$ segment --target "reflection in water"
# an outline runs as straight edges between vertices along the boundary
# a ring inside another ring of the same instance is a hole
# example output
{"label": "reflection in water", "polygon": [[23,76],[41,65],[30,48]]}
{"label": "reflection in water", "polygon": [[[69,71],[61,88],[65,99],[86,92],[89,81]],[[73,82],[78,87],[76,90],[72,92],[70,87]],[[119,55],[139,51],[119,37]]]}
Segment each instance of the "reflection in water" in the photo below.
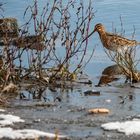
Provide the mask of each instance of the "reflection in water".
{"label": "reflection in water", "polygon": [[43,96],[43,92],[47,89],[45,87],[35,86],[32,85],[32,86],[27,87],[24,91],[20,93],[20,99],[29,99],[27,100],[34,99],[41,100],[43,97],[44,101],[45,99]]}
{"label": "reflection in water", "polygon": [[127,101],[133,101],[135,97],[133,97],[135,96],[131,94],[129,95],[124,96],[122,95],[118,97],[121,99],[120,104],[123,104]]}
{"label": "reflection in water", "polygon": [[106,85],[111,82],[117,80],[118,80],[117,74],[118,75],[119,75],[123,74],[121,68],[117,65],[114,65],[110,66],[104,69],[102,73],[102,75],[99,81],[98,86],[105,85]]}
{"label": "reflection in water", "polygon": [[[63,91],[62,90],[62,89],[55,88],[51,86],[49,87],[39,86],[29,85],[31,86],[27,87],[21,91],[20,96],[19,94],[19,99],[24,100],[29,100],[40,101],[49,102],[53,101],[51,102],[57,102],[55,101],[61,102],[62,98],[62,95],[64,94],[60,94],[64,92],[67,96],[66,92],[67,93],[70,91],[67,89]],[[69,91],[66,91],[67,90]]]}
{"label": "reflection in water", "polygon": [[[23,87],[20,94],[18,97],[18,99],[22,100],[33,101],[34,103],[36,102],[40,102],[45,103],[43,102],[49,103],[53,103],[64,102],[68,103],[69,102],[73,102],[73,101],[76,97],[76,102],[77,100],[76,96],[77,97],[81,98],[83,95],[83,90],[85,90],[82,86],[81,88],[81,83],[77,83],[73,84],[73,88],[69,88],[70,84],[71,83],[67,83],[68,85],[64,87],[61,88],[51,84],[49,85],[47,86],[49,87],[33,84],[24,85],[24,89]],[[89,85],[85,85],[83,86],[87,89],[91,86]],[[94,94],[101,94],[97,91],[94,91],[93,95]],[[80,100],[77,102],[81,102]]]}

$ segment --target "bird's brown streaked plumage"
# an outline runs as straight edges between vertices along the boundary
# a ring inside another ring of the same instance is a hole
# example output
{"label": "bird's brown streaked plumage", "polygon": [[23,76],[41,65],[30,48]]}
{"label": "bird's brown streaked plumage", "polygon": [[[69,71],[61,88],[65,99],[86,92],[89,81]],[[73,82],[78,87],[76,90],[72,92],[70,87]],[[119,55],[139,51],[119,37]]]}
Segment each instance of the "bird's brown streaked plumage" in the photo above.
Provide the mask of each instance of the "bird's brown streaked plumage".
{"label": "bird's brown streaked plumage", "polygon": [[98,86],[107,85],[107,84],[119,79],[119,75],[123,74],[123,71],[119,65],[112,65],[110,66],[109,66],[103,70],[102,75],[99,81]]}
{"label": "bird's brown streaked plumage", "polygon": [[122,50],[126,50],[128,47],[132,47],[135,46],[140,45],[140,43],[135,40],[130,40],[121,36],[107,32],[106,31],[104,26],[100,23],[99,23],[97,24],[96,24],[93,32],[92,33],[92,34],[97,31],[100,37],[102,43],[105,48],[110,50],[113,51],[118,51],[118,52]]}

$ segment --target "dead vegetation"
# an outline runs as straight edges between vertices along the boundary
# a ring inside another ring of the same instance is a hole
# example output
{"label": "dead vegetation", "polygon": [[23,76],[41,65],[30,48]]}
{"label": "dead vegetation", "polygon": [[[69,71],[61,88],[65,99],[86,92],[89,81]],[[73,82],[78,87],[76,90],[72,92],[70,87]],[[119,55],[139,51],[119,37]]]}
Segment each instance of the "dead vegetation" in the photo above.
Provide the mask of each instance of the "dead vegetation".
{"label": "dead vegetation", "polygon": [[139,82],[140,80],[140,72],[139,72],[137,67],[139,63],[139,59],[136,58],[136,52],[138,48],[136,47],[132,47],[134,48],[128,48],[127,50],[123,51],[120,53],[116,52],[115,55],[111,52],[108,53],[108,55],[112,61],[114,61],[121,70],[121,74],[125,75],[126,77],[126,82],[129,81],[130,83]]}
{"label": "dead vegetation", "polygon": [[[126,82],[128,82],[128,80],[131,84],[135,82],[139,82],[140,80],[140,72],[138,70],[138,65],[140,60],[137,55],[138,55],[137,52],[139,48],[138,46],[132,46],[134,47],[129,47],[124,49],[123,48],[121,52],[114,52],[106,50],[105,51],[106,53],[112,61],[114,61],[118,68],[118,73],[122,74],[126,76]],[[121,35],[124,36],[125,30],[123,29],[123,25],[121,17],[120,16],[121,26]],[[132,34],[132,40],[134,37],[135,33],[135,29],[134,27],[134,32]],[[113,28],[113,30],[116,34],[117,32],[116,28]],[[116,71],[115,69],[113,73],[116,73]]]}
{"label": "dead vegetation", "polygon": [[[25,9],[24,16],[27,22],[20,27],[19,27],[17,19],[13,18],[0,18],[0,43],[1,47],[0,56],[0,79],[1,91],[7,91],[10,82],[14,85],[18,85],[23,82],[40,84],[44,86],[55,85],[60,85],[61,89],[61,82],[71,81],[72,82],[78,79],[78,75],[80,74],[87,63],[93,54],[94,49],[87,61],[86,53],[87,55],[88,41],[88,37],[90,26],[93,20],[94,14],[91,0],[88,1],[88,5],[85,6],[83,1],[77,2],[76,0],[64,2],[61,0],[46,1],[43,8],[41,9],[38,8],[38,2],[39,1],[35,0],[33,4],[34,5],[30,5]],[[59,84],[55,83],[59,82]]]}

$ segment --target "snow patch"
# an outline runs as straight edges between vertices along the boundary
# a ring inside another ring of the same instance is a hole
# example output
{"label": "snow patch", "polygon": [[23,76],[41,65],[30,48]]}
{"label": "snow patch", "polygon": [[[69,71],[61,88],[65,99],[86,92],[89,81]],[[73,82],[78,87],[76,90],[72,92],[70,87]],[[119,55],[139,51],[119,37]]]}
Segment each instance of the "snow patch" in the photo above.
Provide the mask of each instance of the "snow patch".
{"label": "snow patch", "polygon": [[[8,126],[18,122],[23,122],[25,121],[20,118],[20,117],[9,114],[0,114],[0,140],[1,138],[16,139],[35,139],[41,137],[51,138],[55,138],[56,136],[56,134],[44,132],[42,131],[31,129],[25,129],[19,130],[15,130],[9,127],[5,127],[8,125]],[[57,135],[59,139],[60,138],[66,138],[66,136],[62,135]]]}
{"label": "snow patch", "polygon": [[102,128],[106,130],[117,130],[119,132],[125,133],[127,135],[132,135],[133,134],[140,135],[140,119],[134,119],[130,121],[120,122],[111,122],[101,125]]}
{"label": "snow patch", "polygon": [[[0,138],[4,138],[15,139],[34,139],[40,137],[40,136],[48,138],[55,138],[56,136],[56,135],[51,133],[47,133],[42,131],[31,129],[15,130],[11,129],[13,128],[8,127],[6,128],[0,128]],[[58,138],[66,138],[65,136],[59,135],[58,134]]]}
{"label": "snow patch", "polygon": [[5,110],[4,109],[0,109],[0,112],[5,112]]}
{"label": "snow patch", "polygon": [[24,122],[24,120],[20,119],[20,117],[9,114],[0,114],[0,127],[3,126],[1,127],[8,125],[13,125],[15,123],[20,122]]}

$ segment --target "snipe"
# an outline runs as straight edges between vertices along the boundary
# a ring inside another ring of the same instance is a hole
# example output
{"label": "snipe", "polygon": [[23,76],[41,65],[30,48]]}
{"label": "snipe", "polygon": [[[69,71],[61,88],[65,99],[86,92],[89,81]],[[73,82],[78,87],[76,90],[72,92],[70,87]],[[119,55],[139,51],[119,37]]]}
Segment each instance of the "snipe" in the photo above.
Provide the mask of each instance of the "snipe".
{"label": "snipe", "polygon": [[97,31],[100,37],[100,39],[102,43],[105,48],[110,50],[113,51],[119,52],[123,50],[125,50],[129,47],[131,47],[135,46],[140,45],[140,43],[135,40],[130,40],[121,36],[107,32],[106,31],[104,26],[100,23],[98,23],[97,25],[96,23],[94,30],[89,36],[90,36],[95,32]]}

